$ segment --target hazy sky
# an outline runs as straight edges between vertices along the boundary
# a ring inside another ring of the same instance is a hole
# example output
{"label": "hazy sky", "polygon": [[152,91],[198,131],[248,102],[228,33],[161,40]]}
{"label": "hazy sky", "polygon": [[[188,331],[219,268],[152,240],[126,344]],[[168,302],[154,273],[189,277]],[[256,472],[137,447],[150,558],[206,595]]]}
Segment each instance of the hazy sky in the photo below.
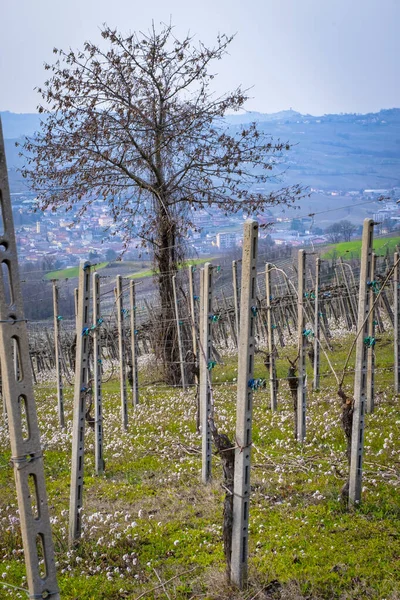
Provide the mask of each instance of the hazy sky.
{"label": "hazy sky", "polygon": [[100,41],[99,27],[104,22],[125,32],[148,29],[153,19],[156,25],[173,20],[177,37],[189,31],[210,45],[218,32],[237,33],[227,58],[213,66],[219,75],[215,90],[222,92],[240,85],[252,88],[248,109],[269,112],[292,108],[304,113],[319,114],[330,112],[366,112],[400,106],[400,81],[398,64],[400,53],[400,0],[197,0],[31,0],[0,0],[0,109],[16,112],[34,112],[39,98],[32,88],[42,85],[47,75],[43,68],[44,61],[53,61],[52,48],[81,48],[85,40]]}

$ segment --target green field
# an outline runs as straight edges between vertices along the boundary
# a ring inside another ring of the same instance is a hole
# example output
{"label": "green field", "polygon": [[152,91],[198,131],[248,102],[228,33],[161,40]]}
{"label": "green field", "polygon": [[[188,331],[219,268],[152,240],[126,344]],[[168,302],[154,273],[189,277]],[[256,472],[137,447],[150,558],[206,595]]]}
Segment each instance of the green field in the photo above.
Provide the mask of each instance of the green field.
{"label": "green field", "polygon": [[[56,270],[46,274],[44,279],[52,280],[56,280],[77,278],[79,276],[79,272],[80,266],[72,267],[66,269]],[[106,262],[102,262],[91,266],[96,268],[96,270],[100,270],[106,267],[110,263]]]}
{"label": "green field", "polygon": [[[149,262],[144,263],[139,261],[121,261],[118,265],[125,270],[130,268],[137,269],[137,272],[126,276],[133,279],[140,279],[154,276],[158,272],[151,269],[142,270],[144,266],[148,266]],[[51,271],[45,275],[45,279],[50,280],[57,280],[78,278],[79,272],[79,266],[64,269]],[[190,265],[194,266],[203,264],[208,261],[212,261],[214,258],[203,258],[201,259],[195,259],[187,261],[181,268],[184,268]],[[105,262],[95,264],[96,270],[100,270],[118,263]]]}
{"label": "green field", "polygon": [[[354,240],[356,241],[344,242],[330,246],[329,248],[322,257],[324,259],[330,259],[335,257],[352,258],[360,258],[361,252],[361,240]],[[396,246],[400,246],[400,236],[379,238],[374,240],[374,252],[379,256],[384,256],[388,250],[391,254],[396,250]]]}
{"label": "green field", "polygon": [[[152,277],[158,273],[158,271],[153,269],[147,269],[149,270],[139,272],[128,276],[129,278],[134,279],[140,279],[148,277]],[[200,265],[213,260],[213,258],[204,258],[202,259],[193,259],[186,262],[178,268],[181,269],[189,266],[193,266]]]}

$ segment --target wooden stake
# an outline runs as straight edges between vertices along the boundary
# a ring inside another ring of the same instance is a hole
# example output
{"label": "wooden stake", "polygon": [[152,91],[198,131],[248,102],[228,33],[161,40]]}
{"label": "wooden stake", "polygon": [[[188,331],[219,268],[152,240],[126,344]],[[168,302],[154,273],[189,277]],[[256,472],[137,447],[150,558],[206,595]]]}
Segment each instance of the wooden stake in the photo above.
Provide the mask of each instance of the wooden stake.
{"label": "wooden stake", "polygon": [[255,317],[252,307],[256,305],[257,258],[258,240],[258,223],[254,220],[247,220],[244,225],[242,270],[240,330],[238,361],[237,405],[235,462],[232,540],[231,581],[242,589],[247,581],[250,489],[250,466],[252,435],[252,401],[253,391],[251,383],[253,379],[255,343],[254,333]]}
{"label": "wooden stake", "polygon": [[358,321],[357,329],[358,337],[356,343],[354,398],[351,453],[349,484],[349,506],[360,502],[362,485],[362,463],[363,457],[366,392],[366,379],[368,346],[366,342],[368,335],[368,316],[370,301],[367,283],[370,279],[371,274],[373,234],[374,220],[365,218],[363,228],[359,296]]}

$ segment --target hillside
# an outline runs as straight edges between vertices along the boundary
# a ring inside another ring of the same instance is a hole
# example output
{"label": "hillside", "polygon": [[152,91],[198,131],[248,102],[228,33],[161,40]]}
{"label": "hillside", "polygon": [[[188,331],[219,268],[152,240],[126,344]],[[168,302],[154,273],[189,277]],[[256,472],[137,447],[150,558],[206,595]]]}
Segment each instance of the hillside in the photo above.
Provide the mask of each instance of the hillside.
{"label": "hillside", "polygon": [[[242,115],[229,115],[227,119],[233,131],[242,123],[257,121],[261,129],[275,137],[294,144],[282,169],[284,184],[297,183],[316,189],[349,191],[376,188],[390,189],[400,186],[400,109],[394,108],[370,114],[332,114],[320,116],[304,115],[292,110],[282,111],[271,115],[259,113],[246,113]],[[39,114],[16,114],[7,112],[1,114],[5,138],[8,165],[10,170],[10,183],[13,191],[18,191],[21,184],[15,169],[22,166],[22,162],[14,143],[25,135],[31,135],[37,130],[40,121]],[[281,185],[281,181],[277,179],[272,184]]]}
{"label": "hillside", "polygon": [[285,175],[285,182],[298,183],[321,189],[357,190],[373,188],[389,188],[398,187],[400,182],[399,168],[400,164],[400,109],[392,109],[364,115],[356,114],[335,114],[319,116],[303,115],[294,111],[283,111],[270,116],[257,113],[249,113],[245,115],[230,116],[229,120],[233,127],[243,122],[257,121],[262,129],[277,138],[287,141],[294,145],[286,165],[288,169]]}
{"label": "hillside", "polygon": [[8,111],[0,112],[0,116],[2,123],[4,139],[10,139],[33,135],[40,127],[40,122],[41,118],[39,114],[33,113],[13,113]]}

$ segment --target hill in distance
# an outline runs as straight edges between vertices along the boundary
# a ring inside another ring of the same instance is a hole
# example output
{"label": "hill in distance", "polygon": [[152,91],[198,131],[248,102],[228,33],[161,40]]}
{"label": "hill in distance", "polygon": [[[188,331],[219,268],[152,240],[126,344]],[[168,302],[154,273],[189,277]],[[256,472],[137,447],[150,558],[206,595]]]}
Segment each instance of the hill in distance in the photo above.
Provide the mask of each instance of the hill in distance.
{"label": "hill in distance", "polygon": [[25,136],[31,136],[40,129],[41,116],[36,113],[13,113],[8,111],[0,112],[0,116],[2,123],[4,139],[14,139],[21,138]]}
{"label": "hill in distance", "polygon": [[[292,109],[270,114],[254,112],[229,115],[225,117],[233,132],[239,125],[256,121],[261,129],[275,138],[292,144],[291,152],[285,153],[285,162],[281,169],[284,174],[281,182],[279,176],[272,181],[272,185],[292,184],[296,183],[322,190],[339,190],[346,191],[376,188],[390,189],[400,186],[400,108],[395,108],[367,114],[329,114],[320,116],[304,115]],[[11,185],[16,192],[15,186],[20,184],[15,170],[24,164],[15,147],[15,141],[20,140],[26,135],[31,136],[40,126],[40,114],[19,114],[8,112],[0,112],[2,120]]]}

